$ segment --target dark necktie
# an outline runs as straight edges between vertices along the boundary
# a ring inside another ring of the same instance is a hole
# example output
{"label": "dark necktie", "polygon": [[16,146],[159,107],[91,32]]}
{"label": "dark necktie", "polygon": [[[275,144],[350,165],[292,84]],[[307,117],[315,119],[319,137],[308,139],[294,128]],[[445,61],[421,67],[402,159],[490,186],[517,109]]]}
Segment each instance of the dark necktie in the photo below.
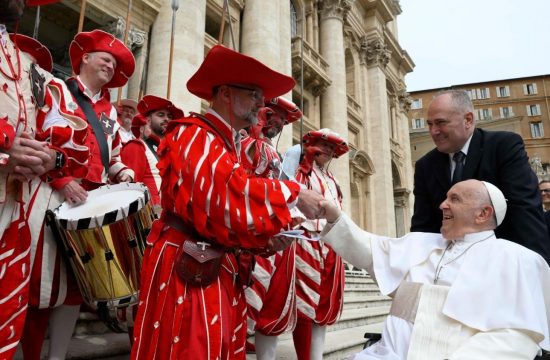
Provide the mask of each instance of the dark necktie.
{"label": "dark necktie", "polygon": [[452,177],[452,184],[454,184],[462,180],[462,178],[464,163],[465,154],[464,154],[461,150],[453,155],[453,161],[455,161],[455,168]]}

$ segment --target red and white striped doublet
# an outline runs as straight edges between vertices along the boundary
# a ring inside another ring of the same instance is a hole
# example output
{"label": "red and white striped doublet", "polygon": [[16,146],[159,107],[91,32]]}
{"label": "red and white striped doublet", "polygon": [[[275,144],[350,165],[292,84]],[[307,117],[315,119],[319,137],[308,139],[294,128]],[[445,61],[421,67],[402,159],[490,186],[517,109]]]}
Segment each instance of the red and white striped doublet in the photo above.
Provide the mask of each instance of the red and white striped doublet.
{"label": "red and white striped doublet", "polygon": [[[91,126],[88,126],[88,132],[86,139],[85,146],[89,148],[90,156],[87,167],[87,171],[83,177],[89,185],[83,186],[90,190],[107,183],[109,179],[114,181],[121,172],[125,172],[134,177],[133,171],[127,167],[121,162],[120,153],[122,145],[118,129],[120,126],[117,120],[117,115],[115,107],[110,102],[110,97],[108,89],[102,89],[100,93],[92,97],[77,76],[77,78],[68,79],[67,82],[76,81],[78,87],[92,107],[98,119],[110,120],[109,125],[104,127],[105,133],[105,137],[107,142],[109,165],[107,173],[101,159],[101,153],[98,143]],[[72,180],[77,180],[81,178],[75,176],[70,177],[66,177],[52,181],[52,187],[57,190],[61,188]],[[74,114],[83,119],[88,119],[80,107],[74,109]]]}
{"label": "red and white striped doublet", "polygon": [[266,178],[276,179],[279,178],[281,158],[272,144],[270,139],[264,137],[260,138],[255,138],[251,136],[246,136],[241,143],[242,148],[241,155],[241,162],[245,168],[251,175]]}
{"label": "red and white striped doublet", "polygon": [[141,182],[145,184],[150,192],[152,205],[156,205],[160,204],[160,188],[161,182],[160,173],[157,167],[158,160],[156,154],[154,154],[148,145],[141,139],[133,139],[124,144],[121,151],[121,159],[124,164],[135,172],[134,182]]}
{"label": "red and white striped doublet", "polygon": [[[84,146],[90,154],[84,167],[77,162],[69,163],[70,167],[65,176],[54,180],[49,184],[38,182],[32,183],[27,212],[32,239],[32,269],[30,293],[30,306],[41,308],[55,307],[64,304],[76,305],[82,302],[78,289],[72,279],[68,278],[67,271],[49,227],[44,226],[44,210],[55,208],[65,200],[58,191],[72,180],[80,181],[85,180],[81,185],[89,190],[109,181],[108,176],[113,178],[121,171],[127,171],[133,174],[120,160],[120,140],[117,130],[119,125],[116,120],[116,110],[110,102],[107,90],[103,90],[98,96],[90,100],[91,105],[98,118],[103,114],[113,120],[113,128],[110,134],[105,133],[109,152],[110,165],[108,173],[105,172],[96,138],[90,126],[86,126],[85,130],[86,134],[82,136],[75,132],[73,137],[67,140],[66,147],[74,147],[74,143]],[[58,102],[59,110],[62,114],[71,114],[80,119],[86,119],[84,114],[65,85],[54,82],[49,85],[61,95]],[[49,112],[43,120],[45,124],[51,123]],[[83,92],[84,88],[80,81],[75,80]]]}
{"label": "red and white striped doublet", "polygon": [[[174,213],[210,243],[215,243],[227,248],[261,248],[266,246],[268,239],[291,221],[288,204],[296,200],[300,187],[293,183],[248,177],[238,161],[238,146],[234,142],[234,131],[221,119],[209,111],[206,116],[209,126],[204,120],[193,117],[172,121],[159,149],[160,156],[158,166],[162,177],[161,200],[163,209]],[[143,260],[140,302],[134,331],[135,341],[132,350],[132,359],[245,359],[246,319],[246,309],[243,290],[236,284],[237,264],[233,252],[227,252],[224,256],[219,276],[212,284],[204,287],[190,286],[176,274],[175,266],[186,236],[159,220],[154,225],[148,239],[149,245]]]}
{"label": "red and white striped doublet", "polygon": [[[343,262],[330,246],[321,241],[314,241],[298,240],[296,249],[297,295],[297,307],[300,315],[311,319],[316,323],[323,326],[335,323],[340,315],[343,305],[345,277]],[[337,204],[341,209],[341,197],[337,181],[328,170],[322,169],[315,162],[309,175],[299,171],[296,176],[297,181],[322,194],[327,200]],[[308,220],[301,224],[302,228],[312,236],[318,236],[326,224],[326,219]]]}
{"label": "red and white striped doublet", "polygon": [[[14,179],[7,171],[0,171],[0,337],[0,359],[12,359],[23,330],[28,300],[28,289],[30,273],[29,263],[30,257],[30,234],[24,214],[23,204],[23,194],[26,190],[22,183]],[[36,103],[32,95],[30,74],[31,68],[31,61],[27,55],[16,48],[6,33],[0,31],[0,150],[9,150],[15,138],[23,133],[31,134],[36,128]],[[42,72],[45,77],[51,77],[50,73]],[[8,161],[2,157],[0,162]]]}
{"label": "red and white striped doublet", "polygon": [[[253,282],[251,286],[245,289],[245,293],[248,306],[248,314],[255,324],[255,330],[265,335],[278,335],[287,330],[293,329],[296,320],[295,273],[295,243],[287,248],[269,257],[256,256],[256,264],[253,273]],[[280,172],[280,157],[268,138],[254,138],[248,135],[242,142],[241,162],[247,171],[252,175],[268,178],[276,178]]]}

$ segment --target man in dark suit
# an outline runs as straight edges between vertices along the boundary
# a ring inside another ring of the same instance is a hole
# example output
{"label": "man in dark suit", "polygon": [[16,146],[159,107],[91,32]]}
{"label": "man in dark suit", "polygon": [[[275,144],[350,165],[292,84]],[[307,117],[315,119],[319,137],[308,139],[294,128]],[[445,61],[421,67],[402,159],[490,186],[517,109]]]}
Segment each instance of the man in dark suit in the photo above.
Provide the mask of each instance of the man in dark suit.
{"label": "man in dark suit", "polygon": [[414,192],[415,198],[414,213],[412,219],[411,231],[440,232],[442,221],[442,212],[439,208],[452,184],[462,180],[473,179],[487,181],[497,186],[505,195],[508,205],[508,212],[503,222],[496,230],[497,237],[511,240],[527,247],[540,254],[550,263],[550,241],[543,213],[537,177],[530,167],[522,138],[516,133],[500,131],[487,131],[475,128],[473,113],[473,105],[467,93],[460,90],[451,90],[439,93],[429,106],[427,118],[430,134],[436,147],[416,162]]}

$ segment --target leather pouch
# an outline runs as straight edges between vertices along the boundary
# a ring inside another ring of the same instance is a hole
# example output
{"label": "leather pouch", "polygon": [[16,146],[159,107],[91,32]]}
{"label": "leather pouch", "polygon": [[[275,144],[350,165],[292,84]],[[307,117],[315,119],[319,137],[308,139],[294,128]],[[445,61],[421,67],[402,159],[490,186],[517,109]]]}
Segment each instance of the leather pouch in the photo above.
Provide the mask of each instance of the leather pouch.
{"label": "leather pouch", "polygon": [[207,243],[201,242],[195,242],[189,239],[184,241],[181,253],[176,264],[176,271],[180,278],[190,285],[202,287],[209,285],[218,278],[220,271],[222,259],[225,252],[222,248],[219,248]]}

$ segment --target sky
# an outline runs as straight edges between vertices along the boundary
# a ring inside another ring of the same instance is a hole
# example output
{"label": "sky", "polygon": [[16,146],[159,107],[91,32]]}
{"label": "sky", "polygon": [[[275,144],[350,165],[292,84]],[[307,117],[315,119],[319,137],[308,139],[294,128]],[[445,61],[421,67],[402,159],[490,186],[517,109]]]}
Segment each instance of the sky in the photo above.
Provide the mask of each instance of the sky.
{"label": "sky", "polygon": [[405,77],[408,91],[431,89],[455,85],[537,75],[550,74],[550,0],[400,0],[402,14],[398,16],[398,37],[402,48],[408,52],[415,64],[414,71]]}

